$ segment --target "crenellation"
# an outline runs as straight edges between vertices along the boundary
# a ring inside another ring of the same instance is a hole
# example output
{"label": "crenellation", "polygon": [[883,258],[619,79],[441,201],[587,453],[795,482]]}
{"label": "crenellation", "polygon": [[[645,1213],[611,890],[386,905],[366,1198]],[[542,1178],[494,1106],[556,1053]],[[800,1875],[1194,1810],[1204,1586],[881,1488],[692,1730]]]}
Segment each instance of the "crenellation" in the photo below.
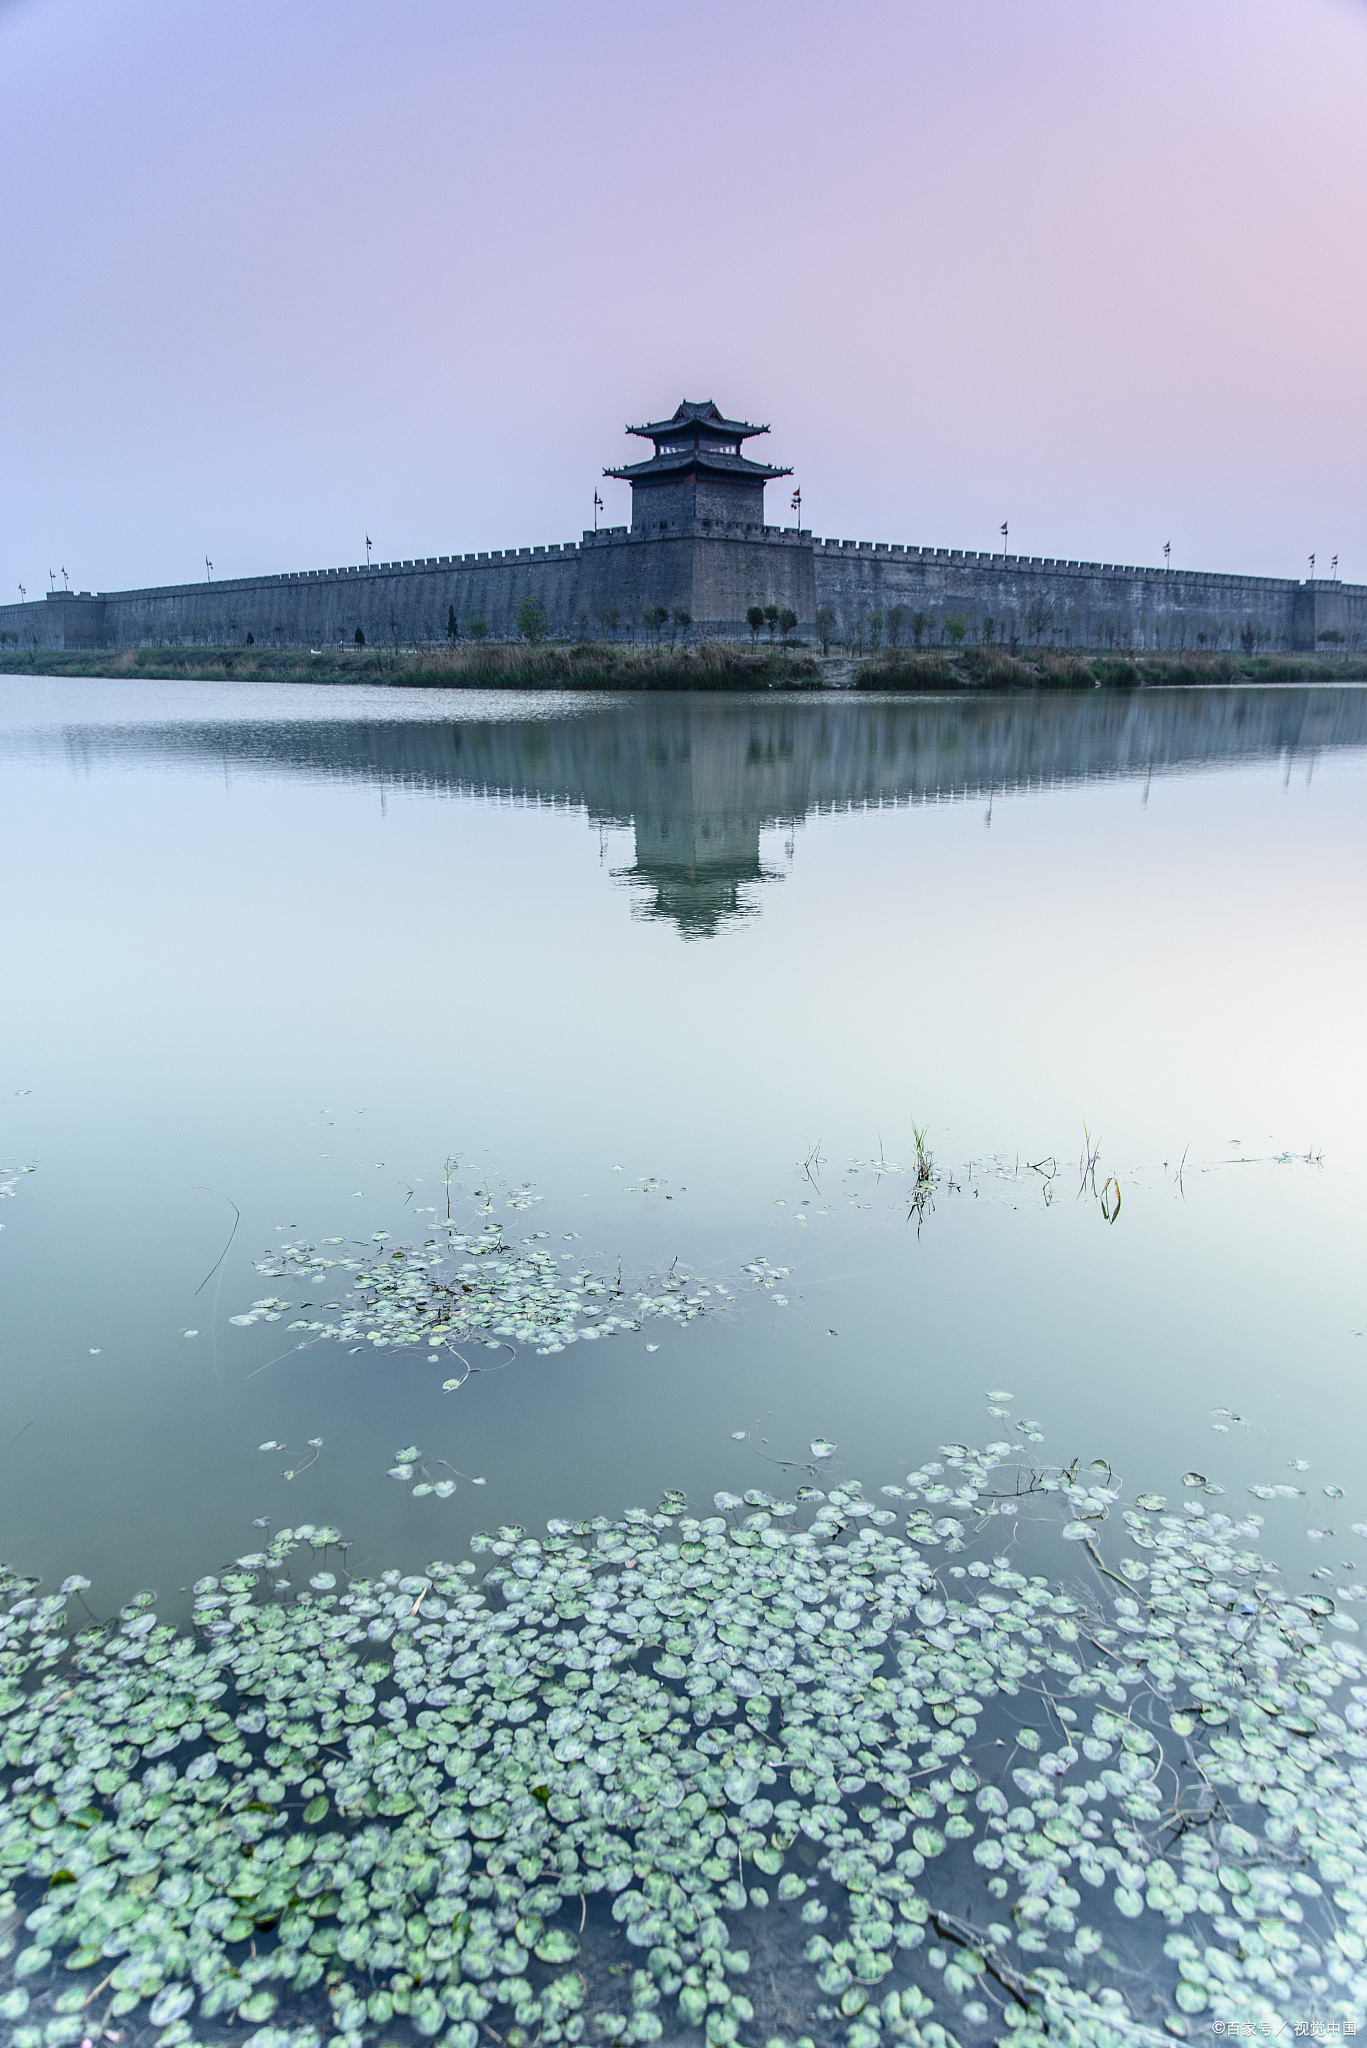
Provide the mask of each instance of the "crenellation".
{"label": "crenellation", "polygon": [[[633,488],[633,523],[582,531],[581,540],[116,592],[44,594],[44,600],[0,607],[0,646],[128,648],[150,643],[328,645],[355,639],[420,643],[461,636],[479,619],[493,636],[515,636],[517,605],[528,595],[540,600],[553,634],[566,637],[592,630],[611,611],[620,637],[640,639],[651,607],[690,612],[693,636],[750,639],[745,612],[757,603],[795,612],[799,637],[811,642],[819,606],[834,614],[837,641],[867,645],[873,616],[897,609],[918,646],[940,646],[949,641],[1023,647],[1044,643],[1100,648],[1307,649],[1324,642],[1351,652],[1367,646],[1367,587],[1318,579],[1311,582],[831,537],[764,522],[763,481],[786,473],[739,457],[716,463],[700,423],[716,413],[709,400],[643,432],[657,440],[656,457],[621,473]],[[738,441],[760,431],[732,421]]]}

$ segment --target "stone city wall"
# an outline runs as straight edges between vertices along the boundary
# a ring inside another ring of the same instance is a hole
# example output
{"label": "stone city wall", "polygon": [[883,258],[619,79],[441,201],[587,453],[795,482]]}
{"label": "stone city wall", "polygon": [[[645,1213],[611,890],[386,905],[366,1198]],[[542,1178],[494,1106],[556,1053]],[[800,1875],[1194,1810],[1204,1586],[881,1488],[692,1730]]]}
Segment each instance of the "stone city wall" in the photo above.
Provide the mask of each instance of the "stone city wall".
{"label": "stone city wall", "polygon": [[846,644],[945,644],[946,640],[1123,649],[1361,650],[1367,643],[1367,586],[1248,577],[813,538],[806,531],[699,521],[690,532],[659,537],[620,528],[585,534],[579,543],[109,593],[53,593],[40,601],[0,607],[0,646],[63,649],[246,645],[327,647],[354,641],[358,627],[369,645],[413,645],[445,640],[453,613],[460,639],[481,619],[492,638],[515,638],[517,606],[527,596],[541,601],[553,635],[643,639],[650,607],[689,613],[692,637],[748,638],[747,608],[770,605],[795,612],[803,639],[816,638],[818,609],[832,615],[831,637]]}
{"label": "stone city wall", "polygon": [[[1312,650],[1319,644],[1360,650],[1367,642],[1367,586],[1240,576],[866,543],[823,541],[813,545],[817,602],[835,613],[835,638],[869,643],[877,615],[884,644],[896,633],[902,644],[912,644],[918,624],[925,644],[940,645],[961,628],[964,641],[1104,649]],[[1320,634],[1342,632],[1342,641],[1321,642]]]}

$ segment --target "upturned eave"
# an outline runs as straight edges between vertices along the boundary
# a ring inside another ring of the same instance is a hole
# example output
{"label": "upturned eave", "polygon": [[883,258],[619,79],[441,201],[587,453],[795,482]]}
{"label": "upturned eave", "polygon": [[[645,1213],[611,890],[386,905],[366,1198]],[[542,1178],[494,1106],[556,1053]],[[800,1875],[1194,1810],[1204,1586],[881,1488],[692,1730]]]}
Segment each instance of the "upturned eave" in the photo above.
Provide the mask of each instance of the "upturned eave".
{"label": "upturned eave", "polygon": [[718,456],[691,450],[678,456],[654,457],[636,464],[604,469],[603,476],[632,483],[680,481],[691,475],[705,475],[728,481],[745,482],[766,482],[794,474],[790,468],[762,464],[743,457]]}
{"label": "upturned eave", "polygon": [[702,429],[709,432],[741,439],[769,433],[769,426],[727,419],[720,414],[713,401],[699,402],[683,401],[672,417],[662,421],[627,427],[626,432],[633,436],[656,439],[693,429]]}

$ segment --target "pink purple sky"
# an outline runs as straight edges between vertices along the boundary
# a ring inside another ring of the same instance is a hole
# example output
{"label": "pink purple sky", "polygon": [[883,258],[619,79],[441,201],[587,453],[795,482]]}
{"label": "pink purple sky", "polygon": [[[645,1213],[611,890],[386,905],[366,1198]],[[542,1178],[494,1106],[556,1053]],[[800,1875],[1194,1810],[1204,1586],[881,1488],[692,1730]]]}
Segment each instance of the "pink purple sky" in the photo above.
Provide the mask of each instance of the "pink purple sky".
{"label": "pink purple sky", "polygon": [[[549,0],[218,0],[1,0],[0,597],[37,596],[64,565],[75,589],[199,578],[308,567],[397,558],[572,539],[591,521],[595,485],[614,524],[628,518],[628,490],[599,471],[645,452],[621,428],[702,396],[774,430],[753,452],[795,467],[806,526],[835,537],[995,549],[1071,557],[1183,565],[1292,576],[1329,571],[1367,582],[1367,0],[749,0],[549,4]],[[769,488],[769,520],[792,523],[782,485]]]}

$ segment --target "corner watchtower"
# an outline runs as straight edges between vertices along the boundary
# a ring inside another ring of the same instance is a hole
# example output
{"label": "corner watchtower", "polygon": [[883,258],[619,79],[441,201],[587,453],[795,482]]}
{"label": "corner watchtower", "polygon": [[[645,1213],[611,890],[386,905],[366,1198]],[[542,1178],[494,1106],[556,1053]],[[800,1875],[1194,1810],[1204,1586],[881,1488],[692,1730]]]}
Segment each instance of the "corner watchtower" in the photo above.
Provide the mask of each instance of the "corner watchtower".
{"label": "corner watchtower", "polygon": [[620,468],[605,469],[603,475],[628,482],[632,485],[632,531],[645,535],[677,534],[721,524],[764,526],[764,486],[768,481],[791,475],[791,470],[751,461],[741,453],[743,441],[768,432],[768,428],[725,418],[713,401],[684,401],[669,420],[626,428],[629,434],[652,440],[655,452],[650,459]]}

